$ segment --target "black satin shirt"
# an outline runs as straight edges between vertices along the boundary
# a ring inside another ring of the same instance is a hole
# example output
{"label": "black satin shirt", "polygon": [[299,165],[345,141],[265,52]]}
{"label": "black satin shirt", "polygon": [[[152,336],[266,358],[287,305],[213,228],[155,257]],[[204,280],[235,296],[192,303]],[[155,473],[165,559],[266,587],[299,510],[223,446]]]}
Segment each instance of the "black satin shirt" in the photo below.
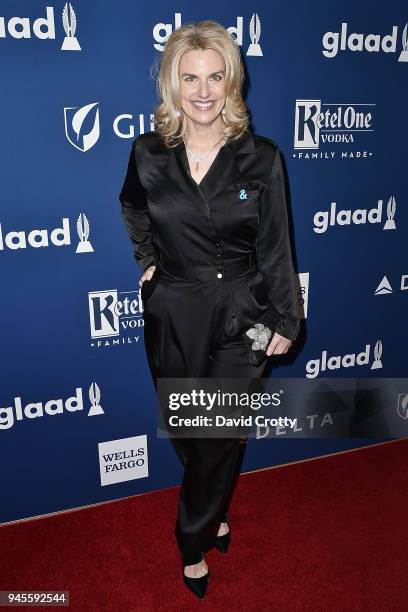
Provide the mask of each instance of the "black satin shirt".
{"label": "black satin shirt", "polygon": [[221,147],[205,176],[198,185],[191,175],[184,142],[173,148],[166,148],[158,132],[148,132],[140,135],[133,141],[126,176],[119,196],[123,219],[133,246],[135,258],[142,272],[151,265],[157,265],[160,253],[178,263],[202,265],[217,265],[223,260],[255,252],[258,270],[262,273],[268,298],[282,317],[275,331],[294,341],[299,332],[300,320],[296,285],[289,240],[288,223],[281,155],[277,144],[269,138],[246,131],[239,139],[229,141]]}

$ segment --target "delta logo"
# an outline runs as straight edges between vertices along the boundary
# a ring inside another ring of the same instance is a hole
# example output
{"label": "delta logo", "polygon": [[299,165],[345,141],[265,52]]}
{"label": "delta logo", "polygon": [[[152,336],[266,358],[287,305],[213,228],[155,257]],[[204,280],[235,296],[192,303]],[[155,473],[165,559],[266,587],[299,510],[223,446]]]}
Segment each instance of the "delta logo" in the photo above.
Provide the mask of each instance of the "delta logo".
{"label": "delta logo", "polygon": [[[391,295],[394,291],[393,287],[390,281],[385,274],[382,279],[376,288],[374,292],[374,296],[383,295]],[[397,290],[402,291],[408,290],[408,274],[403,274],[400,279],[400,282],[398,283]]]}

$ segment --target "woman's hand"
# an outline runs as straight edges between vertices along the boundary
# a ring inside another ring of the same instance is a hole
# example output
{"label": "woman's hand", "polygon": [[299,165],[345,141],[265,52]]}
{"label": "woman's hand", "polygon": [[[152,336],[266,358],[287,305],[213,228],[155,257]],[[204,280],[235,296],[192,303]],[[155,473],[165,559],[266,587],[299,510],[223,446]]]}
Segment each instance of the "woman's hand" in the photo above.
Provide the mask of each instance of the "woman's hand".
{"label": "woman's hand", "polygon": [[270,343],[267,348],[266,355],[270,356],[273,354],[283,354],[287,352],[292,344],[292,341],[279,334],[275,332]]}
{"label": "woman's hand", "polygon": [[156,266],[151,266],[147,268],[141,277],[139,281],[139,283],[140,287],[141,287],[144,281],[147,280],[151,280],[156,268]]}

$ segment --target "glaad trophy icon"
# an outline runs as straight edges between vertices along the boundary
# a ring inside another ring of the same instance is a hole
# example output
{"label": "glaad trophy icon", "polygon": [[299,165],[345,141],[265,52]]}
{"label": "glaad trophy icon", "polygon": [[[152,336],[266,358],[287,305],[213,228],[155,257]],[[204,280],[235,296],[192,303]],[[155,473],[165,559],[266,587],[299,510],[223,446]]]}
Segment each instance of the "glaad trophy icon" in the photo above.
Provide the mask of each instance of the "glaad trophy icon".
{"label": "glaad trophy icon", "polygon": [[80,240],[77,247],[76,253],[95,252],[89,240],[89,223],[87,218],[85,214],[81,213],[77,220],[77,232]]}
{"label": "glaad trophy icon", "polygon": [[402,45],[403,49],[400,54],[398,61],[403,62],[408,62],[408,23],[406,23],[402,34]]}
{"label": "glaad trophy icon", "polygon": [[105,414],[100,404],[100,398],[101,396],[99,387],[96,383],[92,383],[89,390],[89,398],[91,403],[91,407],[88,413],[88,416],[92,416],[96,415]]}
{"label": "glaad trophy icon", "polygon": [[261,24],[257,13],[254,13],[251,18],[249,28],[251,43],[249,47],[247,52],[247,56],[263,56],[262,50],[259,44],[259,42],[261,31]]}
{"label": "glaad trophy icon", "polygon": [[66,35],[60,50],[78,51],[82,50],[77,39],[75,36],[76,28],[76,15],[71,3],[66,3],[63,10],[62,15],[62,19],[64,30]]}
{"label": "glaad trophy icon", "polygon": [[374,348],[374,360],[372,365],[370,369],[378,369],[383,367],[382,364],[381,360],[382,350],[382,345],[381,340],[378,340]]}
{"label": "glaad trophy icon", "polygon": [[396,206],[396,202],[394,196],[393,197],[392,195],[387,204],[387,220],[383,228],[385,230],[392,229],[396,229],[395,221],[394,221]]}

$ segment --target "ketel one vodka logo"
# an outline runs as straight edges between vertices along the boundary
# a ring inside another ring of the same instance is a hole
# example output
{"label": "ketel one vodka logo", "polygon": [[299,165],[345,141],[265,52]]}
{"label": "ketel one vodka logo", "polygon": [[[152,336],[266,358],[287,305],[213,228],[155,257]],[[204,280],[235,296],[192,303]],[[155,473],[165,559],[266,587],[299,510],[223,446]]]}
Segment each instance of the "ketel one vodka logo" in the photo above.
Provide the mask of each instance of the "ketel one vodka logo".
{"label": "ketel one vodka logo", "polygon": [[143,308],[140,290],[134,291],[120,292],[116,289],[110,290],[93,291],[88,293],[88,301],[91,333],[92,341],[91,346],[96,347],[109,347],[122,344],[127,344],[138,343],[140,339],[140,335],[135,335],[135,331],[144,326],[144,322],[142,316]]}
{"label": "ketel one vodka logo", "polygon": [[[171,34],[173,30],[179,28],[182,24],[182,18],[181,13],[174,13],[174,29],[172,23],[166,23],[160,22],[155,24],[153,28],[154,48],[159,51],[163,51],[165,42]],[[249,34],[251,42],[246,52],[246,56],[263,56],[262,50],[259,43],[261,32],[261,23],[257,13],[253,13],[249,25]],[[237,15],[236,20],[236,26],[225,27],[237,45],[243,47],[243,17]]]}
{"label": "ketel one vodka logo", "polygon": [[100,125],[98,103],[92,103],[81,107],[64,107],[64,114],[65,132],[68,140],[75,148],[82,152],[86,152],[94,146],[98,140],[100,135]]}
{"label": "ketel one vodka logo", "polygon": [[[31,22],[30,17],[12,17],[8,19],[4,17],[0,17],[0,39],[9,36],[16,39],[30,38],[34,37],[43,40],[56,38],[55,29],[54,8],[50,6],[46,6],[46,17],[39,17]],[[65,33],[65,37],[60,50],[69,51],[80,51],[81,47],[75,35],[77,23],[76,15],[71,3],[66,3],[62,12],[62,22]]]}
{"label": "ketel one vodka logo", "polygon": [[[314,225],[313,229],[315,233],[321,234],[326,232],[329,227],[338,226],[345,226],[367,224],[381,224],[383,215],[383,200],[378,200],[378,205],[370,209],[356,209],[353,211],[350,209],[345,209],[337,210],[337,202],[331,202],[330,211],[319,211],[315,213],[313,219]],[[396,229],[395,219],[396,203],[394,196],[391,196],[388,201],[386,211],[386,219],[382,228],[384,230],[392,230]]]}
{"label": "ketel one vodka logo", "polygon": [[[307,100],[302,99],[296,100],[295,113],[294,149],[318,149],[321,144],[346,144],[355,143],[355,134],[369,133],[373,132],[373,109],[375,105],[370,103],[352,104],[324,103],[320,100]],[[347,154],[343,152],[342,157],[362,157],[362,152],[350,152]],[[303,155],[299,153],[298,157],[320,157],[312,154]]]}
{"label": "ketel one vodka logo", "polygon": [[[62,218],[62,227],[58,227],[51,230],[47,229],[33,229],[29,231],[19,230],[5,231],[0,222],[0,251],[8,249],[13,250],[25,249],[30,247],[35,248],[44,248],[52,245],[58,247],[71,245],[70,222],[69,218]],[[89,240],[89,222],[85,214],[81,213],[77,219],[76,226],[79,240],[75,253],[84,253],[95,252]]]}
{"label": "ketel one vodka logo", "polygon": [[[367,344],[364,350],[357,354],[353,353],[344,355],[328,356],[327,351],[323,351],[320,358],[309,360],[306,364],[306,378],[313,378],[318,377],[320,373],[329,370],[336,370],[342,368],[347,368],[357,366],[368,365],[370,362],[370,357],[371,345]],[[375,345],[373,353],[374,358],[370,368],[372,370],[378,369],[383,367],[381,360],[382,352],[382,344],[381,340],[378,340]]]}
{"label": "ketel one vodka logo", "polygon": [[25,403],[21,397],[14,397],[13,405],[7,406],[0,406],[0,430],[4,430],[12,428],[16,422],[25,419],[34,419],[46,416],[54,416],[66,413],[72,413],[87,410],[87,416],[103,415],[104,411],[101,405],[101,397],[100,388],[94,381],[90,386],[88,392],[90,404],[84,405],[83,391],[81,387],[77,387],[73,396],[67,398],[51,399],[42,402],[40,401]]}
{"label": "ketel one vodka logo", "polygon": [[[365,52],[374,53],[384,52],[385,53],[395,53],[397,49],[398,26],[392,26],[392,33],[384,35],[376,34],[348,33],[348,22],[342,22],[340,32],[326,32],[323,36],[322,42],[323,46],[322,52],[325,57],[330,58],[336,57],[339,51]],[[408,23],[406,23],[401,36],[402,50],[399,54],[398,59],[399,62],[408,62]]]}

